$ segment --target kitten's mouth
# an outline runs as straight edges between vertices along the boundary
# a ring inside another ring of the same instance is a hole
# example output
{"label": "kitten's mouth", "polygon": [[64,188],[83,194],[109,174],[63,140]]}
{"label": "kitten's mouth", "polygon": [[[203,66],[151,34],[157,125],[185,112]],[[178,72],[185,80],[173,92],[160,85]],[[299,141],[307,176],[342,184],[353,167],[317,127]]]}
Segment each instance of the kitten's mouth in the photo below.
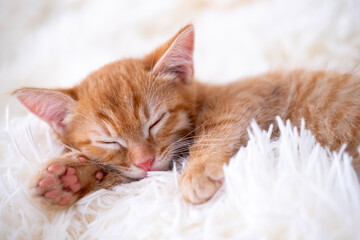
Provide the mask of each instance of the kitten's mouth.
{"label": "kitten's mouth", "polygon": [[132,164],[130,167],[126,168],[120,166],[107,163],[108,164],[101,163],[100,161],[92,160],[106,172],[108,171],[115,172],[118,174],[130,179],[134,181],[140,180],[147,177],[148,172],[157,171],[165,171],[170,170],[173,166],[172,162],[178,162],[179,157],[183,157],[176,154],[171,154],[173,155],[163,158],[159,157],[155,157],[151,160],[136,164]]}

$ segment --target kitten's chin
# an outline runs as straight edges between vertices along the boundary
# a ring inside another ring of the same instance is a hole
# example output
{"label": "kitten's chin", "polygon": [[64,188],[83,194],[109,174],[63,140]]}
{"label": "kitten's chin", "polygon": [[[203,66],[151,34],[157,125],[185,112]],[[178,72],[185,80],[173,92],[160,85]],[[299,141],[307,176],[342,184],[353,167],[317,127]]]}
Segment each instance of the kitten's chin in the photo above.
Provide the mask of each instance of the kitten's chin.
{"label": "kitten's chin", "polygon": [[143,179],[143,178],[147,177],[147,173],[151,171],[165,171],[170,170],[170,163],[171,161],[167,159],[161,159],[163,160],[158,159],[160,160],[155,161],[152,166],[150,171],[147,171],[134,165],[129,168],[129,170],[123,173],[126,177],[137,180]]}
{"label": "kitten's chin", "polygon": [[139,180],[145,178],[147,175],[147,171],[143,169],[139,168],[135,166],[131,166],[129,170],[123,173],[126,177],[136,180]]}

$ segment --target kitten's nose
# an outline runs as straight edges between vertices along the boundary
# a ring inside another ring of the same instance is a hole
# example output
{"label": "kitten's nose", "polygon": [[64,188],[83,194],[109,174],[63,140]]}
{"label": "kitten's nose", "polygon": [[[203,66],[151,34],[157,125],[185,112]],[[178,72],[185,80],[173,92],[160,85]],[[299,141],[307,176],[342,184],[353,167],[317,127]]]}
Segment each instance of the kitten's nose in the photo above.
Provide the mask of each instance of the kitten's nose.
{"label": "kitten's nose", "polygon": [[146,157],[140,160],[135,162],[134,164],[139,167],[144,169],[146,171],[151,171],[152,164],[154,160],[154,157],[153,156],[149,157],[151,156],[147,157]]}

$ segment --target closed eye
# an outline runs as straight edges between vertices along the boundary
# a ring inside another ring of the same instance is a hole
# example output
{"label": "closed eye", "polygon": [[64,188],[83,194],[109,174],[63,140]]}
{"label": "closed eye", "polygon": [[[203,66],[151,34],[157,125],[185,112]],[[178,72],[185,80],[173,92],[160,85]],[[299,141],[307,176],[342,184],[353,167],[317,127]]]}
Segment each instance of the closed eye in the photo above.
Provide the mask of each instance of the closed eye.
{"label": "closed eye", "polygon": [[114,141],[97,141],[97,143],[104,144],[119,144],[120,145],[118,142]]}
{"label": "closed eye", "polygon": [[149,133],[159,122],[160,124],[160,121],[164,118],[165,114],[164,112],[154,123],[150,125],[149,129]]}
{"label": "closed eye", "polygon": [[94,142],[94,144],[102,148],[111,149],[115,150],[116,149],[120,149],[125,146],[120,143],[121,142],[115,141],[108,141],[98,140]]}

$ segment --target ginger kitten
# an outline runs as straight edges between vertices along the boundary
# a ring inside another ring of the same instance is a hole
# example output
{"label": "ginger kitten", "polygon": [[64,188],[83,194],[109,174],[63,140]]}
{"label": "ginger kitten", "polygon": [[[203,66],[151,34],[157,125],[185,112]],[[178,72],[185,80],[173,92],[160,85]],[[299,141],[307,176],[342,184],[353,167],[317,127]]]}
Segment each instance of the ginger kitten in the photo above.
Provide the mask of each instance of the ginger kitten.
{"label": "ginger kitten", "polygon": [[[358,160],[357,148],[360,143],[360,78],[354,75],[323,72],[298,71],[270,73],[221,86],[215,86],[196,82],[193,78],[194,27],[189,24],[179,31],[174,37],[151,53],[140,59],[124,59],[107,65],[91,74],[79,84],[69,89],[55,89],[23,88],[15,91],[14,95],[31,111],[49,124],[62,142],[74,150],[45,163],[34,178],[32,188],[36,196],[47,205],[68,206],[92,191],[144,178],[148,171],[169,170],[172,164],[171,160],[188,154],[187,164],[181,176],[180,186],[185,199],[192,203],[203,203],[213,196],[223,182],[223,173],[222,166],[248,141],[247,128],[253,118],[264,130],[275,122],[275,117],[280,116],[283,120],[290,119],[294,125],[299,126],[301,118],[305,119],[307,128],[311,130],[321,144],[328,146],[332,150],[338,150],[342,144],[347,143],[347,151]],[[278,130],[274,129],[274,135],[278,135]]]}

